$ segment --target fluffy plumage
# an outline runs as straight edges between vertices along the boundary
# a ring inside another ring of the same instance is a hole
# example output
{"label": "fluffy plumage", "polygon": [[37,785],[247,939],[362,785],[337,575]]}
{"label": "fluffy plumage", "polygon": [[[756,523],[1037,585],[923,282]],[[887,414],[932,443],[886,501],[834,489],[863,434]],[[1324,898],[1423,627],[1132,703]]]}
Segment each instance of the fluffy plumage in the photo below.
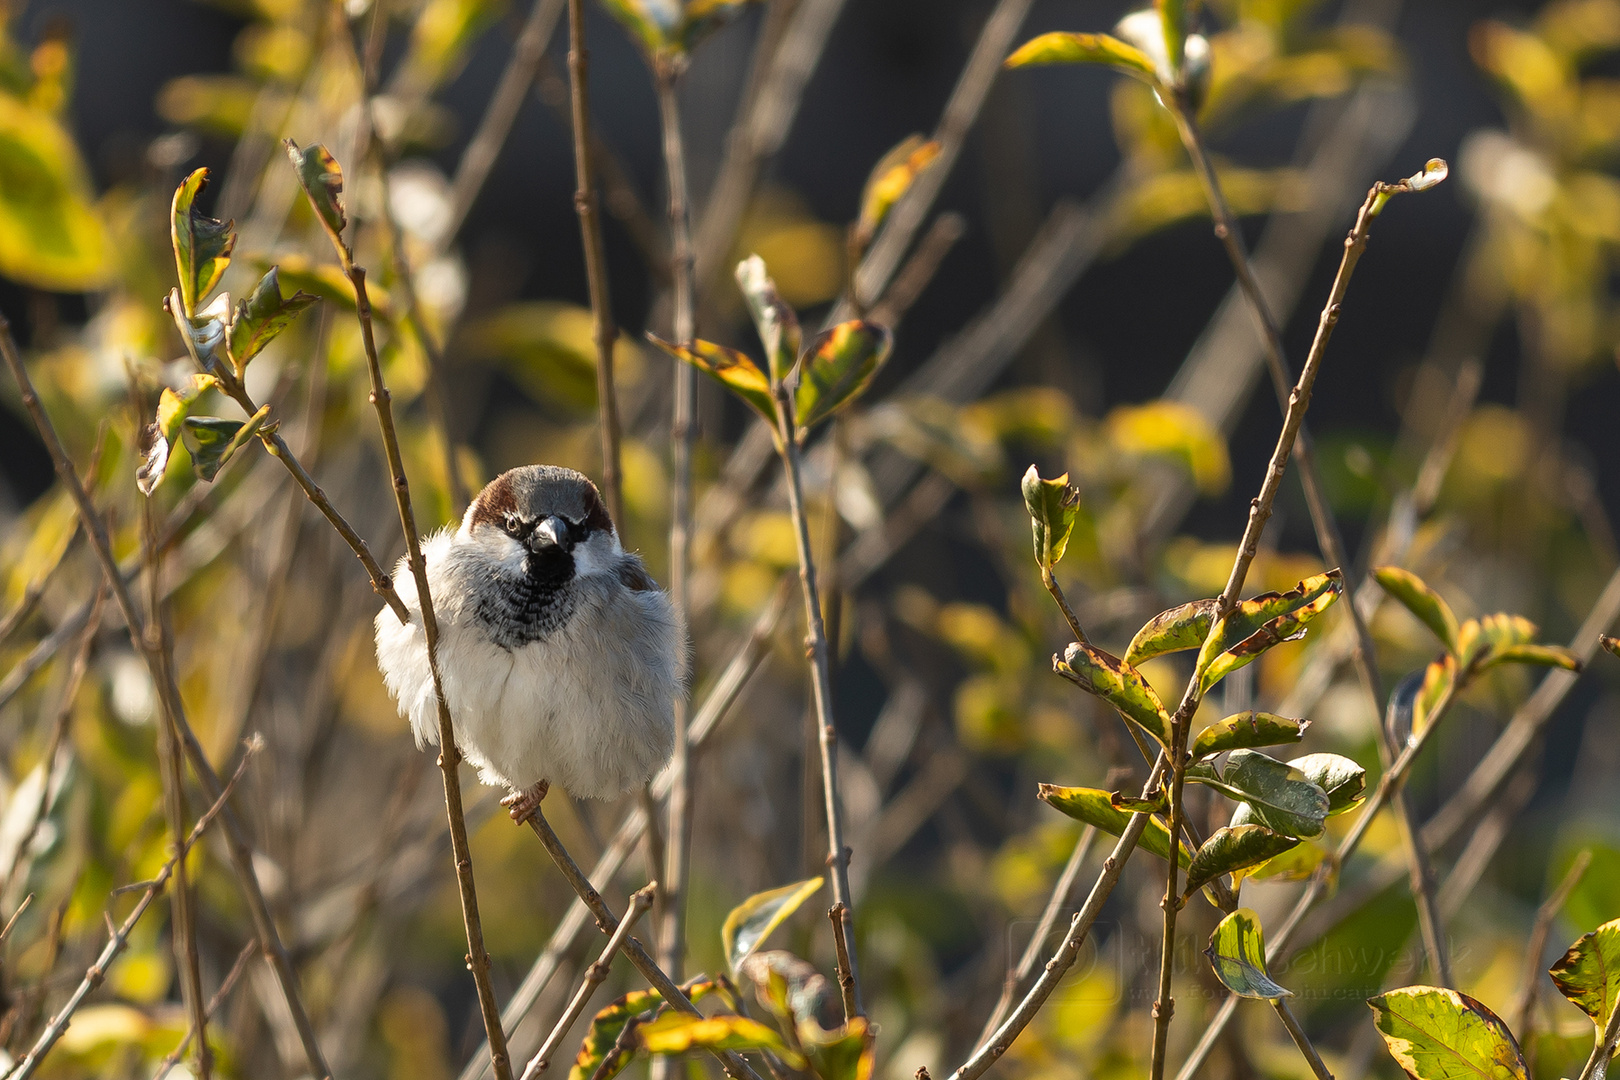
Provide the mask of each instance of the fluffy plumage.
{"label": "fluffy plumage", "polygon": [[[442,530],[424,541],[423,552],[440,632],[438,660],[459,747],[486,783],[524,791],[544,780],[580,797],[611,798],[648,780],[667,760],[673,747],[673,700],[684,691],[684,636],[677,626],[668,597],[653,584],[637,555],[625,553],[595,488],[581,473],[552,466],[530,466],[509,471],[485,487],[455,530]],[[413,617],[404,624],[385,606],[376,618],[377,656],[386,683],[421,744],[438,744],[437,712],[414,578],[403,558],[394,571],[395,588]]]}

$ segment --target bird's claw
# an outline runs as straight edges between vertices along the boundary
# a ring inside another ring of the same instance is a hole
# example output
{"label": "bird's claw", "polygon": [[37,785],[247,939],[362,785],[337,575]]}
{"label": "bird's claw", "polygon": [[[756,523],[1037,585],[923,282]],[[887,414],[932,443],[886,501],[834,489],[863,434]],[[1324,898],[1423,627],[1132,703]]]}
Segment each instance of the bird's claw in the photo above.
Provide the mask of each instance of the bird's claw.
{"label": "bird's claw", "polygon": [[520,791],[515,791],[500,800],[500,804],[508,808],[509,815],[515,823],[521,824],[530,819],[539,808],[549,789],[549,781],[542,780],[531,787]]}

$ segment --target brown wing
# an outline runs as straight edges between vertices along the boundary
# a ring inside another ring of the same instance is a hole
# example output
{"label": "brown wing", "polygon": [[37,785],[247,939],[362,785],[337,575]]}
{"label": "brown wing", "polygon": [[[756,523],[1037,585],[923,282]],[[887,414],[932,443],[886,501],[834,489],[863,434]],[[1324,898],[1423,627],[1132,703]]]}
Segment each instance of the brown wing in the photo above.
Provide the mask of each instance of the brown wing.
{"label": "brown wing", "polygon": [[639,557],[631,555],[622,559],[618,565],[617,572],[620,582],[631,591],[653,591],[657,589],[657,585],[647,572]]}

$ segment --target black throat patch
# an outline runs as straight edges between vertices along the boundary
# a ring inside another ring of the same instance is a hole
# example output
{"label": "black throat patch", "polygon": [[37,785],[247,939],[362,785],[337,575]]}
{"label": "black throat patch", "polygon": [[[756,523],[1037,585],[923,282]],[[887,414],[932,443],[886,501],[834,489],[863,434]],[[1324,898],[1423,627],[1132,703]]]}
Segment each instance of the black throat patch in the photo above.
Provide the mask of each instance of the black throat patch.
{"label": "black throat patch", "polygon": [[572,586],[574,575],[574,558],[570,552],[554,548],[539,554],[532,553],[524,559],[524,574],[510,578],[501,578],[492,589],[485,591],[478,604],[477,617],[495,644],[510,650],[547,637],[566,623],[576,605],[577,595]]}

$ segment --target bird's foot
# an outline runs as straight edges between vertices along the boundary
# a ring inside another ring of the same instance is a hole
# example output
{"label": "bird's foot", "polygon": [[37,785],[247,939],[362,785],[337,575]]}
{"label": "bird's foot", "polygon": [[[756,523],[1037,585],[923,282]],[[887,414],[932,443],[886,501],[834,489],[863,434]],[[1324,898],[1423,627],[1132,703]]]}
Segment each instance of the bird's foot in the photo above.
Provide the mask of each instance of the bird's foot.
{"label": "bird's foot", "polygon": [[529,788],[521,791],[515,791],[500,800],[501,804],[508,808],[509,815],[515,823],[521,824],[529,820],[538,809],[549,790],[549,781],[541,780]]}

